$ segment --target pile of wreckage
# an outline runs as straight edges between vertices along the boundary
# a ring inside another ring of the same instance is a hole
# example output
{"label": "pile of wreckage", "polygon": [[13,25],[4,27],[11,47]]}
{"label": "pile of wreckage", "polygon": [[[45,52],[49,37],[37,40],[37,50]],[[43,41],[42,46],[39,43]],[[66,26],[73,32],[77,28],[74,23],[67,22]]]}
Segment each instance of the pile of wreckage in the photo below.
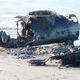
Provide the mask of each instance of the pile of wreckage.
{"label": "pile of wreckage", "polygon": [[[17,39],[13,38],[12,38],[3,31],[0,31],[0,46],[10,48],[14,48],[16,49],[11,49],[10,54],[13,52],[13,54],[18,55],[18,58],[26,59],[26,57],[28,58],[34,57],[31,55],[36,54],[46,54],[44,53],[49,54],[54,54],[54,56],[50,56],[47,60],[48,62],[49,58],[51,61],[53,59],[57,60],[61,60],[62,65],[68,65],[72,66],[72,65],[76,66],[76,65],[80,66],[80,56],[79,47],[77,50],[73,44],[74,41],[77,40],[78,40],[79,34],[79,27],[80,25],[76,16],[77,15],[71,14],[70,14],[67,16],[65,16],[58,14],[55,12],[45,10],[43,11],[35,11],[31,12],[26,16],[17,16],[15,17],[20,19],[16,22],[17,28],[17,37],[18,35]],[[58,48],[50,47],[45,47],[47,48],[43,47],[42,49],[38,47],[39,48],[34,47],[36,48],[32,48],[30,47],[42,45],[53,44],[53,43],[57,43],[59,44]],[[47,62],[43,60],[39,60],[35,61],[37,60],[32,61],[34,60],[30,61],[30,63],[32,63],[36,64],[41,65],[41,63],[45,64]],[[20,25],[22,29],[19,34],[19,29]],[[25,57],[21,57],[20,55],[24,55]],[[75,21],[72,19],[75,18]],[[28,48],[26,47],[29,46]],[[24,50],[23,48],[24,46]],[[26,55],[27,53],[27,57]]]}
{"label": "pile of wreckage", "polygon": [[[11,37],[7,35],[4,31],[0,31],[0,46],[12,48],[13,46],[13,48],[22,47],[26,47],[28,45],[32,46],[41,45],[49,44],[54,43],[61,43],[66,42],[64,43],[73,45],[73,42],[78,39],[79,33],[79,29],[80,23],[79,25],[78,20],[76,16],[77,15],[71,14],[67,15],[69,16],[64,16],[56,13],[56,12],[45,10],[41,10],[39,11],[34,11],[30,12],[25,16],[17,16],[14,18],[18,18],[18,21],[16,21],[17,33],[17,39],[13,38],[9,38]],[[72,19],[75,18],[75,20]]]}

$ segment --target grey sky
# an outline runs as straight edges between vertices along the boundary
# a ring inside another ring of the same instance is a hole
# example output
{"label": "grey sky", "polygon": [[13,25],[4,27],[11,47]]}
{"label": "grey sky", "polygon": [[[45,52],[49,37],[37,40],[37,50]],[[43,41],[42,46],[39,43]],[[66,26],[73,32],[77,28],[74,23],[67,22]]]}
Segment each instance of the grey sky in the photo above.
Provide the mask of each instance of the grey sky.
{"label": "grey sky", "polygon": [[9,13],[18,14],[22,15],[28,13],[29,11],[36,10],[43,10],[45,9],[50,10],[54,10],[62,13],[66,12],[64,13],[74,13],[78,15],[79,15],[79,8],[80,10],[79,4],[80,6],[80,1],[78,0],[0,0],[0,12]]}

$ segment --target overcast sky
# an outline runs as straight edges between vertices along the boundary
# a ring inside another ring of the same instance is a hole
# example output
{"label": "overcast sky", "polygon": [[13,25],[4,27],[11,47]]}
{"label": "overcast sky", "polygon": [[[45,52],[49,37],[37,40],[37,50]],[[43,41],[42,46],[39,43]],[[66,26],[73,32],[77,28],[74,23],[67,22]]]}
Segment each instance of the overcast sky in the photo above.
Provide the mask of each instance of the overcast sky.
{"label": "overcast sky", "polygon": [[80,5],[80,0],[0,0],[0,13],[14,14],[18,14],[21,15],[26,14],[30,11],[35,10],[45,10],[43,9],[47,10],[45,9],[50,10],[54,10],[62,13],[66,12],[64,13],[74,13],[78,15],[79,15]]}
{"label": "overcast sky", "polygon": [[6,27],[4,26],[9,27],[16,27],[15,24],[16,23],[12,21],[10,17],[12,17],[16,15],[26,15],[28,12],[36,10],[50,10],[55,11],[59,13],[60,13],[64,14],[62,13],[70,14],[77,14],[75,15],[80,16],[80,0],[0,0],[0,26],[2,27]]}

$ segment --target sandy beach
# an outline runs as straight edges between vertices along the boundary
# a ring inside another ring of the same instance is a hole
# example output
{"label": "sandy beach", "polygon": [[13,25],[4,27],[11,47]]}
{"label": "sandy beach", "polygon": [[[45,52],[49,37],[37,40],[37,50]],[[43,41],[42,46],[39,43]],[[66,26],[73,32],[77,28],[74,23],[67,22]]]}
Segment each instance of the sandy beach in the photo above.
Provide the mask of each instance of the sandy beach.
{"label": "sandy beach", "polygon": [[54,64],[54,61],[53,63],[47,62],[47,65],[45,66],[29,66],[27,62],[29,60],[25,59],[17,59],[16,56],[6,54],[6,52],[1,52],[0,55],[0,80],[80,80],[79,76],[80,72],[80,68],[70,68],[72,67],[68,68],[65,68],[65,67],[61,69],[59,69],[57,64]]}

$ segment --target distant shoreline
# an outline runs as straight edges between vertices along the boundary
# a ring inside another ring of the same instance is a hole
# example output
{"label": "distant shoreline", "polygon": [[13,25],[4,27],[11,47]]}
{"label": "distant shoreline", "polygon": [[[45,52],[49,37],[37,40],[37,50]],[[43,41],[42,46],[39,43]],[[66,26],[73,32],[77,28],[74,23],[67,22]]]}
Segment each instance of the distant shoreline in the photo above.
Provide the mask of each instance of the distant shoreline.
{"label": "distant shoreline", "polygon": [[17,30],[17,28],[9,28],[3,27],[5,28],[0,28],[0,32],[2,30]]}

